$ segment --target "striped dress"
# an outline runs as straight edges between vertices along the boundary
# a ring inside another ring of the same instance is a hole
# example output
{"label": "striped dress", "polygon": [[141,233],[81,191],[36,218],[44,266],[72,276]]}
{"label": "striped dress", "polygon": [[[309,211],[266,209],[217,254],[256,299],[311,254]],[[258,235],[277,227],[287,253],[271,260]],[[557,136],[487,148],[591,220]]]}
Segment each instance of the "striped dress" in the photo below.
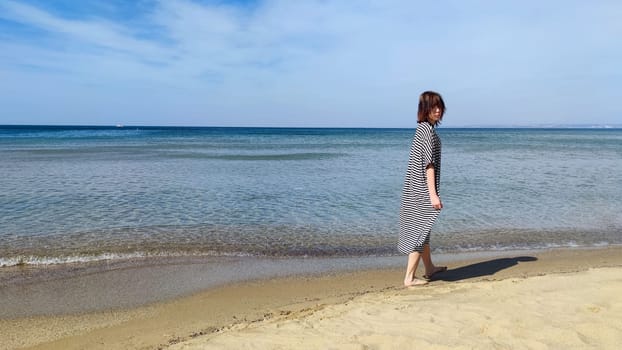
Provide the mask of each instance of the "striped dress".
{"label": "striped dress", "polygon": [[429,164],[433,164],[435,171],[435,180],[437,192],[439,192],[441,163],[441,141],[433,126],[426,121],[418,124],[414,138],[411,146],[408,164],[401,201],[399,231],[398,251],[404,254],[409,254],[416,251],[422,253],[424,245],[429,243],[431,229],[441,211],[432,207],[426,180],[426,168]]}

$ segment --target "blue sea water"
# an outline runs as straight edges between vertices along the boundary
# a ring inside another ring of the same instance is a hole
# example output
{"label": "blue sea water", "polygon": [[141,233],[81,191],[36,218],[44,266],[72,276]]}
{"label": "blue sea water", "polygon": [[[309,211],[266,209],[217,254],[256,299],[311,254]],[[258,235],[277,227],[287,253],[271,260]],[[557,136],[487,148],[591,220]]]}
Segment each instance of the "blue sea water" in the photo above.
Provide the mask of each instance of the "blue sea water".
{"label": "blue sea water", "polygon": [[[128,127],[0,126],[0,266],[56,263],[151,256],[337,256],[396,255],[397,226],[401,191],[414,129],[199,128],[185,127]],[[445,207],[433,230],[432,245],[436,252],[451,252],[610,245],[622,243],[622,129],[456,129],[440,127],[438,131],[444,144],[440,194]]]}

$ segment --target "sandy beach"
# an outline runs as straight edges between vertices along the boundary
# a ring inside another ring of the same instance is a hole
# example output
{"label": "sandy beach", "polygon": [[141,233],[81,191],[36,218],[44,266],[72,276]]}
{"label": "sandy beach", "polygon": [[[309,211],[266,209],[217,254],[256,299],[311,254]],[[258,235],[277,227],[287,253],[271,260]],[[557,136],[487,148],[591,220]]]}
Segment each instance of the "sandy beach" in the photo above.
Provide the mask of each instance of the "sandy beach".
{"label": "sandy beach", "polygon": [[359,349],[426,348],[434,349],[489,348],[569,349],[574,348],[615,349],[622,340],[622,248],[615,247],[600,249],[570,249],[517,253],[507,252],[491,257],[449,262],[449,269],[426,286],[409,289],[400,288],[403,271],[395,268],[291,277],[236,283],[211,289],[186,297],[136,308],[111,310],[77,314],[42,316],[0,320],[1,337],[0,348],[61,349],[302,349],[312,348]]}

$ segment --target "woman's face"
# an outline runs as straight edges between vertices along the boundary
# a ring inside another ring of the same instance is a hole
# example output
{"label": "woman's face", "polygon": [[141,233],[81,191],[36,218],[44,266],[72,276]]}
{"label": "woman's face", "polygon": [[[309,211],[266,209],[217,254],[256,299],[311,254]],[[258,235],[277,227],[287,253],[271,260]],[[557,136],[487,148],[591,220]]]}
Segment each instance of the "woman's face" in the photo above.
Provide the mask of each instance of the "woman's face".
{"label": "woman's face", "polygon": [[431,110],[430,114],[429,119],[433,124],[437,124],[441,118],[442,114],[441,110],[439,107],[435,107]]}

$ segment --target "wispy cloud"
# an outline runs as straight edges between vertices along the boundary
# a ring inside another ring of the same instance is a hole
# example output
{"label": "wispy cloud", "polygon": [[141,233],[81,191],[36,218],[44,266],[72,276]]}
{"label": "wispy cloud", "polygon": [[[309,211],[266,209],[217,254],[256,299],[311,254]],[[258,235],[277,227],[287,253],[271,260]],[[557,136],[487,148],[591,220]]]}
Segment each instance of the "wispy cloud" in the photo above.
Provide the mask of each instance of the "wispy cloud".
{"label": "wispy cloud", "polygon": [[[121,17],[108,15],[114,11],[91,12],[67,17],[62,10],[8,0],[0,3],[0,92],[8,93],[0,101],[12,115],[29,116],[45,111],[52,122],[170,124],[411,126],[418,93],[425,89],[437,89],[444,93],[459,125],[476,119],[482,123],[495,121],[502,112],[513,123],[537,121],[544,117],[555,123],[581,117],[571,109],[589,108],[571,101],[586,86],[595,86],[587,95],[610,95],[620,84],[619,72],[612,72],[621,58],[621,48],[613,47],[622,33],[619,20],[622,6],[613,1],[594,4],[558,2],[527,2],[516,5],[493,2],[468,2],[452,1],[427,5],[410,1],[300,1],[268,0],[244,5],[234,2],[195,2],[187,0],[158,1],[140,6],[140,11]],[[48,90],[53,86],[76,98],[72,108]],[[19,103],[18,94],[26,94],[46,108],[35,109]],[[604,111],[609,115],[621,110],[610,106]],[[0,115],[0,122],[16,122],[5,115]],[[520,102],[509,111],[499,110]],[[577,11],[582,14],[581,21],[575,21]],[[109,121],[110,114],[121,120]]]}

